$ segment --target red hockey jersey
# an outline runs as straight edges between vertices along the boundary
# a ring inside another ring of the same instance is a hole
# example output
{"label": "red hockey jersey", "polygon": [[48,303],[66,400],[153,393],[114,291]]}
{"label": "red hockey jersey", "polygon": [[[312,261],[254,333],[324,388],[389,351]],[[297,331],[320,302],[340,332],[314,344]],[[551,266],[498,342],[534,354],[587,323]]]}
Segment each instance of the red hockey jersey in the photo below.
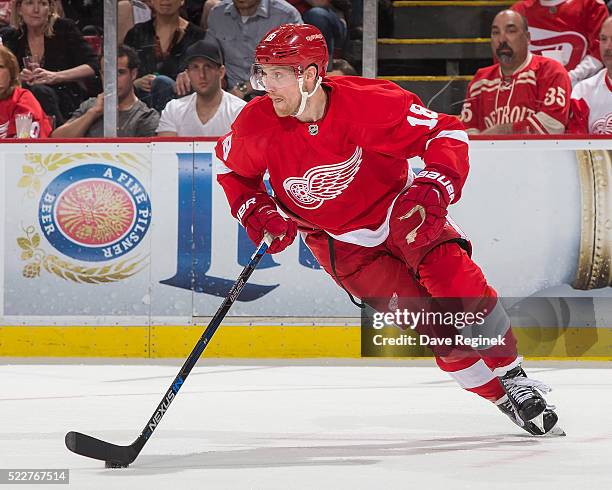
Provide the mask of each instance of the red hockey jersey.
{"label": "red hockey jersey", "polygon": [[14,138],[16,135],[15,116],[19,114],[32,114],[32,120],[38,122],[40,126],[40,131],[39,138],[47,138],[51,132],[51,127],[42,108],[37,100],[30,91],[17,86],[10,97],[6,99],[0,100],[0,138]]}
{"label": "red hockey jersey", "polygon": [[581,82],[573,88],[571,97],[570,116],[570,120],[568,126],[568,133],[591,134],[603,134],[612,135],[612,81],[606,69],[603,69],[595,76]]}
{"label": "red hockey jersey", "polygon": [[498,64],[480,69],[469,84],[461,115],[461,119],[470,133],[478,133],[499,124],[513,124],[513,133],[548,134],[562,134],[567,124],[571,86],[568,74],[558,62],[540,56],[529,54],[524,64],[516,70],[512,76],[504,77]]}
{"label": "red hockey jersey", "polygon": [[461,123],[456,117],[436,113],[423,107],[417,96],[388,81],[366,79],[358,77],[333,77],[322,82],[329,95],[327,109],[323,118],[315,123],[304,123],[293,117],[277,117],[268,96],[253,99],[242,111],[232,126],[232,131],[220,139],[215,151],[221,162],[218,177],[232,209],[262,189],[262,179],[267,169],[270,184],[281,207],[342,241],[367,246],[376,246],[385,240],[389,231],[389,216],[395,199],[411,182],[413,177],[407,159],[416,156],[422,157],[427,167],[438,170],[450,179],[454,188],[454,201],[458,200],[468,172],[468,138]]}
{"label": "red hockey jersey", "polygon": [[521,0],[512,6],[512,9],[520,13],[527,18],[531,39],[530,50],[537,54],[550,50],[560,51],[564,66],[570,73],[570,78],[575,83],[596,73],[602,66],[598,38],[601,27],[608,15],[607,9],[603,0]]}

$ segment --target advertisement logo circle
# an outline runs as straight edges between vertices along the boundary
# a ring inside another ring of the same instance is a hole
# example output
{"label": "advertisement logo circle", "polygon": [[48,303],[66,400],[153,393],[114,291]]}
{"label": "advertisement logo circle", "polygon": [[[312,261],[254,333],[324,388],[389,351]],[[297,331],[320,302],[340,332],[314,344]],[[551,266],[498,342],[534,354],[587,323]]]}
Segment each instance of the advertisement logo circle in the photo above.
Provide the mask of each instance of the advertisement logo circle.
{"label": "advertisement logo circle", "polygon": [[63,254],[78,260],[95,262],[115,259],[133,250],[142,240],[146,234],[150,224],[151,214],[151,205],[147,192],[138,179],[125,170],[110,165],[96,164],[88,164],[70,169],[57,176],[42,193],[39,204],[39,223],[43,233],[51,245]]}

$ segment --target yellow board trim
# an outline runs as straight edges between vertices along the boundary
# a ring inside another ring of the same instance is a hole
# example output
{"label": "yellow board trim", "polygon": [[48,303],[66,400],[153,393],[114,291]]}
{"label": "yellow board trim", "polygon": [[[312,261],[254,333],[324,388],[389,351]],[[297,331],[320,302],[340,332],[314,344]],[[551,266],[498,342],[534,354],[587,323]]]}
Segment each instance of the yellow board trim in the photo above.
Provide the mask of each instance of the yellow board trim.
{"label": "yellow board trim", "polygon": [[411,45],[434,44],[479,44],[490,43],[490,38],[413,38],[409,39],[389,38],[378,38],[378,44],[393,45]]}
{"label": "yellow board trim", "polygon": [[31,357],[149,357],[150,345],[149,326],[68,326],[64,327],[48,326],[0,326],[0,356]]}
{"label": "yellow board trim", "polygon": [[421,82],[439,82],[456,81],[454,80],[463,81],[469,81],[473,79],[473,75],[458,75],[456,76],[379,76],[376,78],[392,81],[398,81]]}
{"label": "yellow board trim", "polygon": [[428,7],[432,6],[453,7],[497,7],[510,6],[514,3],[504,0],[492,0],[488,1],[484,0],[470,0],[462,1],[440,0],[426,0],[422,1],[414,0],[402,0],[393,2],[393,7]]}
{"label": "yellow board trim", "polygon": [[[64,326],[0,326],[0,356],[11,357],[91,357],[182,358],[187,356],[204,330],[204,326]],[[360,326],[306,326],[252,325],[246,326],[222,325],[205,352],[205,357],[242,358],[361,358]],[[535,329],[515,327],[513,331],[519,343],[519,351],[528,358],[559,360],[612,360],[612,328],[565,328],[561,336],[556,329]]]}

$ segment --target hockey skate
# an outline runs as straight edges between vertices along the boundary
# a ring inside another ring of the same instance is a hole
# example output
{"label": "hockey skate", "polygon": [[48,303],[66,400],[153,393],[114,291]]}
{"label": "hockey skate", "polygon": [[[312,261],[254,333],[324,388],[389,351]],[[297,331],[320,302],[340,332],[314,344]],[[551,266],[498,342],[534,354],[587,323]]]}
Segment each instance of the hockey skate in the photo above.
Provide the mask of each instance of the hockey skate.
{"label": "hockey skate", "polygon": [[540,381],[529,379],[520,364],[499,378],[506,394],[496,404],[500,410],[504,413],[517,425],[529,433],[536,436],[551,435],[565,435],[564,431],[557,426],[558,417],[553,406],[548,404],[541,394],[551,391],[549,387]]}

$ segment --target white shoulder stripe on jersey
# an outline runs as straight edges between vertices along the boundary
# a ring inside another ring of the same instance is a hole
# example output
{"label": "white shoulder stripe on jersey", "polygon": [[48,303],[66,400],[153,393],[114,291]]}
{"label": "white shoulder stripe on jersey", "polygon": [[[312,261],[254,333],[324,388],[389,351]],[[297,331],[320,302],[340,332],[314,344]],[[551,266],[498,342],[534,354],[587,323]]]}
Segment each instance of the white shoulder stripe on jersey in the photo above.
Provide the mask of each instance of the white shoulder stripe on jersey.
{"label": "white shoulder stripe on jersey", "polygon": [[479,88],[484,85],[488,85],[489,86],[493,85],[494,86],[498,85],[501,81],[501,79],[499,78],[488,80],[490,79],[482,79],[475,82],[473,84],[471,88],[471,92]]}
{"label": "white shoulder stripe on jersey", "polygon": [[426,142],[426,150],[430,143],[434,140],[440,138],[449,138],[464,142],[465,144],[469,144],[469,139],[467,133],[463,130],[450,130],[446,131],[442,131],[437,135]]}

